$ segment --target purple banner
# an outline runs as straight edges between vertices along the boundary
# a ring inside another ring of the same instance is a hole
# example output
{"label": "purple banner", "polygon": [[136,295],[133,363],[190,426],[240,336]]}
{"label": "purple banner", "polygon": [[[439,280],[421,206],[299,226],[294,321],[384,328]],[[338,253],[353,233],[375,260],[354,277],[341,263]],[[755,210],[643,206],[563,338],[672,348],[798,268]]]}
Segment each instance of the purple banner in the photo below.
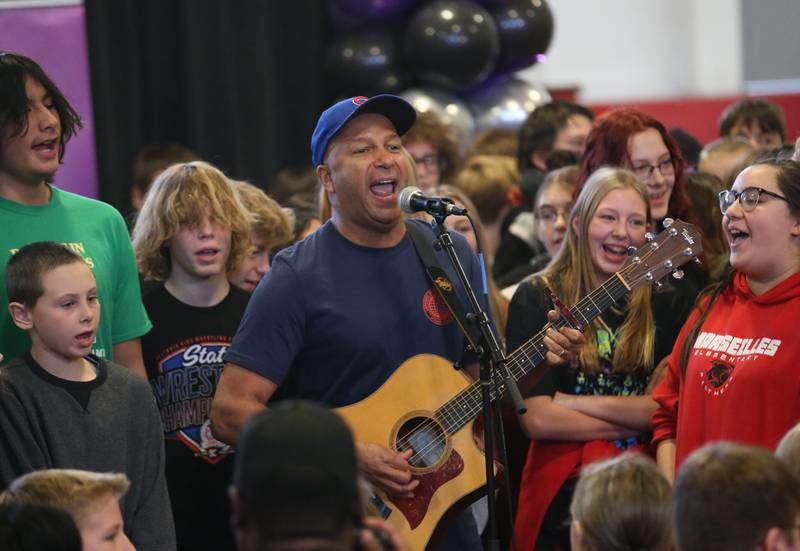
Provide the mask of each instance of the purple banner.
{"label": "purple banner", "polygon": [[55,184],[60,188],[91,197],[98,197],[96,157],[84,7],[80,2],[28,2],[0,1],[0,49],[20,53],[36,60],[64,94],[82,118],[84,126],[68,144],[64,161],[55,178]]}

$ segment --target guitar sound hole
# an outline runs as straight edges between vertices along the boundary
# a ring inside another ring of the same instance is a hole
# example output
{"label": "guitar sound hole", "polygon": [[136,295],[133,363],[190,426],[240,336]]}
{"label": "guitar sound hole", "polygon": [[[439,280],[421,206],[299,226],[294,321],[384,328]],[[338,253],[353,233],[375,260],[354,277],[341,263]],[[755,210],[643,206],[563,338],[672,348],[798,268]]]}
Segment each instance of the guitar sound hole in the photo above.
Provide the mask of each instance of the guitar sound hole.
{"label": "guitar sound hole", "polygon": [[424,468],[434,465],[443,455],[446,444],[446,436],[442,427],[429,417],[414,417],[405,421],[398,431],[396,446],[401,451],[411,448],[415,451],[408,463],[413,467]]}

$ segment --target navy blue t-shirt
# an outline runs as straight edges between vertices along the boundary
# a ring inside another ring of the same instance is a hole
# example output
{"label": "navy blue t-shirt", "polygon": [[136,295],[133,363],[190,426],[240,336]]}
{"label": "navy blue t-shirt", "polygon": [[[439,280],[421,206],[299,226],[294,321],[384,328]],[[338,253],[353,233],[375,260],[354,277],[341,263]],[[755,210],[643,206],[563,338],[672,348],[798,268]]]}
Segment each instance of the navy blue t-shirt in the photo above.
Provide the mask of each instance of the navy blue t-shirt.
{"label": "navy blue t-shirt", "polygon": [[[432,286],[408,234],[395,247],[375,249],[360,246],[346,240],[330,221],[303,241],[284,251],[275,258],[271,270],[253,294],[225,360],[257,373],[279,385],[281,397],[307,399],[338,408],[369,396],[408,358],[421,353],[435,354],[453,361],[470,361],[464,351],[464,339],[446,304]],[[481,296],[481,275],[479,262],[461,235],[453,234],[456,250],[476,293]],[[458,280],[445,254],[438,251],[437,258],[457,286]],[[462,304],[469,305],[462,293]],[[434,232],[427,228],[432,240]]]}

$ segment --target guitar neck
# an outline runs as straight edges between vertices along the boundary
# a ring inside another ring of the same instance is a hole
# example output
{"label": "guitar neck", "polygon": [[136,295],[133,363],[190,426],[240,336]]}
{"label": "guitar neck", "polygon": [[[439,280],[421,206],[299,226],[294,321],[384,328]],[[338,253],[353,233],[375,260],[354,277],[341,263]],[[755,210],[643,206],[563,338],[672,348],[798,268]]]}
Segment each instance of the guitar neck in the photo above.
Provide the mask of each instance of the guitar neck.
{"label": "guitar neck", "polygon": [[[590,293],[571,309],[573,313],[583,327],[587,327],[590,323],[629,292],[629,288],[621,275],[615,274],[600,286]],[[477,416],[482,409],[480,382],[476,381],[438,409],[436,415],[450,434],[454,433]],[[550,326],[557,329],[571,325],[561,316],[558,320],[547,325],[537,334],[523,344],[508,357],[506,365],[511,376],[516,381],[529,373],[538,365],[544,362],[548,350],[543,342],[546,331]],[[496,380],[491,391],[493,401],[505,392],[505,384],[500,375],[496,373]]]}

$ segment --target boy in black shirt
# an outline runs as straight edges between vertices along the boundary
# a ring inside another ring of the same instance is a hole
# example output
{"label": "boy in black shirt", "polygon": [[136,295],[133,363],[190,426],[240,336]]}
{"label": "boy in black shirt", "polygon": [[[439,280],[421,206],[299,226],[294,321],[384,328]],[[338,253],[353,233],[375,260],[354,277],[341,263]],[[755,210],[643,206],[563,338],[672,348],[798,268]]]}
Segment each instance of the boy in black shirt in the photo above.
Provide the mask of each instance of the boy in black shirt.
{"label": "boy in black shirt", "polygon": [[143,301],[154,328],[142,341],[146,370],[160,409],[166,441],[166,476],[173,508],[179,550],[225,550],[235,548],[228,525],[229,509],[227,489],[231,481],[233,448],[213,438],[208,420],[212,400],[222,369],[222,357],[232,339],[250,295],[228,283],[227,273],[250,253],[250,230],[248,218],[229,181],[219,170],[202,161],[171,166],[157,178],[150,190],[133,231],[133,241],[139,268],[146,277],[160,282],[145,293]]}

